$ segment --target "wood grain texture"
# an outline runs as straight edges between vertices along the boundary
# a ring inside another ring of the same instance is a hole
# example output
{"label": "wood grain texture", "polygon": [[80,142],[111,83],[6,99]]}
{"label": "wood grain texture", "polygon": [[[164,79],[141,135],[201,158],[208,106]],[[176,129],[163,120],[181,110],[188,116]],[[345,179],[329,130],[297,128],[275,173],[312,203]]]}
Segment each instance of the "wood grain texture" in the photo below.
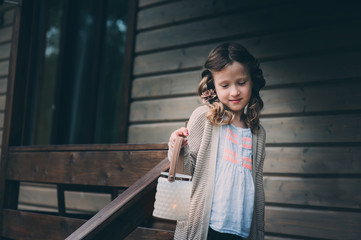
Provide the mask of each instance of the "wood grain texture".
{"label": "wood grain texture", "polygon": [[[5,109],[6,99],[6,95],[0,95],[0,111],[4,111]],[[3,124],[3,120],[0,124],[2,126]]]}
{"label": "wood grain texture", "polygon": [[[271,61],[265,62],[261,64],[268,86],[273,86],[287,84],[293,84],[318,82],[342,79],[356,78],[359,79],[361,75],[361,69],[359,68],[360,62],[359,55],[360,57],[360,51],[353,51],[351,52],[345,52],[326,55],[309,56],[292,59]],[[347,64],[339,64],[339,62],[347,62]]]}
{"label": "wood grain texture", "polygon": [[170,2],[175,0],[139,0],[138,2],[138,6],[141,7],[146,7],[152,5],[161,3],[165,3]]}
{"label": "wood grain texture", "polygon": [[130,122],[148,121],[165,120],[174,120],[190,118],[189,117],[195,108],[202,105],[202,99],[197,96],[193,97],[188,97],[167,99],[157,100],[153,100],[134,102],[131,105]]}
{"label": "wood grain texture", "polygon": [[361,147],[266,147],[266,156],[264,164],[264,174],[318,174],[321,176],[327,174],[361,174]]}
{"label": "wood grain texture", "polygon": [[167,231],[156,229],[140,227],[139,227],[136,229],[124,239],[127,240],[158,240],[160,239],[165,240],[173,240],[174,238],[174,231]]}
{"label": "wood grain texture", "polygon": [[[267,136],[267,143],[299,143],[327,143],[350,142],[357,142],[361,141],[361,115],[357,114],[352,114],[348,115],[320,116],[296,117],[265,118],[260,121],[266,130]],[[181,122],[145,124],[134,124],[130,126],[128,142],[132,143],[168,142],[170,134],[176,129],[183,126],[183,121]]]}
{"label": "wood grain texture", "polygon": [[76,192],[78,191],[65,191],[65,201],[66,211],[69,212],[75,211],[78,212],[90,214],[95,214],[111,202],[111,196],[110,194],[98,193]]}
{"label": "wood grain texture", "polygon": [[[300,28],[330,22],[344,21],[356,18],[359,14],[357,10],[353,8],[356,4],[345,5],[341,4],[337,4],[332,6],[328,5],[321,6],[316,4],[311,8],[303,2],[298,1],[282,5],[278,5],[253,11],[240,13],[228,14],[221,16],[192,22],[144,32],[140,32],[137,36],[135,51],[140,52],[177,46],[192,43],[213,40],[221,38],[233,37],[241,35],[249,35],[263,33],[268,33],[278,31],[285,31],[296,28]],[[172,41],[167,40],[172,38]]]}
{"label": "wood grain texture", "polygon": [[196,90],[199,83],[201,79],[201,70],[197,71],[193,71],[181,73],[171,74],[152,77],[138,78],[134,79],[132,86],[132,99],[147,98],[173,96],[184,94],[196,94]]}
{"label": "wood grain texture", "polygon": [[11,146],[10,151],[15,153],[18,152],[44,152],[73,151],[142,151],[153,150],[151,151],[160,150],[167,150],[168,146],[165,144],[95,144],[87,145],[78,144],[74,145],[43,145],[21,146]]}
{"label": "wood grain texture", "polygon": [[2,230],[3,237],[14,239],[28,240],[39,239],[49,239],[60,240],[64,239],[72,232],[83,224],[85,220],[70,218],[40,214],[6,209],[5,208],[3,217],[4,219],[3,223]]}
{"label": "wood grain texture", "polygon": [[327,143],[350,142],[361,142],[361,115],[357,114],[351,114],[349,115],[319,116],[299,117],[272,118],[268,119],[262,119],[261,122],[265,129],[267,134],[267,143]]}
{"label": "wood grain texture", "polygon": [[275,235],[277,236],[273,235],[267,235],[267,233],[265,233],[264,239],[267,240],[304,240],[304,238],[291,237],[287,237],[278,235],[279,236]]}
{"label": "wood grain texture", "polygon": [[172,132],[177,129],[184,126],[184,121],[179,121],[181,122],[160,123],[144,124],[135,124],[131,125],[128,129],[129,133],[128,134],[128,142],[131,143],[168,143],[169,138]]}
{"label": "wood grain texture", "polygon": [[264,110],[262,112],[263,115],[272,114],[304,113],[321,112],[330,111],[361,110],[361,91],[360,93],[361,85],[360,81],[340,81],[339,82],[333,83],[314,84],[309,86],[301,87],[292,87],[288,88],[272,89],[261,91],[261,97],[265,104]]}
{"label": "wood grain texture", "polygon": [[3,78],[0,78],[0,94],[2,94],[6,93],[7,89],[7,80],[9,80],[5,77],[1,77]]}
{"label": "wood grain texture", "polygon": [[266,223],[265,228],[266,232],[270,233],[274,233],[294,235],[301,237],[321,238],[328,239],[346,239],[351,240],[358,239],[361,233],[361,214],[357,212],[328,211],[290,208],[274,207],[266,207],[265,220]]}
{"label": "wood grain texture", "polygon": [[10,27],[0,28],[0,43],[6,42],[11,40],[12,34],[12,26],[8,26]]}
{"label": "wood grain texture", "polygon": [[[259,7],[269,6],[270,2],[266,0],[258,1],[243,1],[221,0],[210,1],[206,0],[200,0],[196,1],[188,0],[182,1],[167,1],[169,3],[138,11],[137,30],[145,30],[143,29],[158,27],[162,25],[180,23],[178,22],[188,21],[197,18],[207,17],[218,14],[223,14],[234,11],[242,12]],[[277,1],[272,1],[272,4],[278,4],[281,2],[286,2],[283,0],[279,0]],[[198,10],[202,8],[202,12]]]}
{"label": "wood grain texture", "polygon": [[[301,87],[293,87],[278,89],[270,89],[264,90],[260,93],[265,105],[262,115],[265,116],[268,114],[284,114],[307,113],[317,112],[355,110],[361,110],[361,83],[358,81],[351,81],[346,84],[346,81],[340,81],[336,83],[324,84]],[[195,108],[202,105],[201,97],[195,96],[193,97],[170,98],[155,100],[134,101],[131,105],[130,122],[137,122],[173,120],[187,119]],[[189,86],[184,86],[183,89],[189,89]],[[342,101],[339,97],[343,96]]]}
{"label": "wood grain texture", "polygon": [[57,208],[58,203],[57,202],[57,193],[56,186],[47,184],[37,185],[26,183],[21,183],[20,185],[19,198],[19,204],[23,205],[23,206],[27,205],[32,206],[39,206],[49,208]]}
{"label": "wood grain texture", "polygon": [[14,19],[14,9],[9,9],[5,11],[4,14],[4,21],[3,25],[8,25],[12,23],[13,23]]}
{"label": "wood grain texture", "polygon": [[[247,47],[251,53],[258,58],[262,59],[275,58],[281,58],[282,56],[303,55],[314,52],[323,52],[336,53],[335,49],[349,48],[353,46],[360,46],[361,34],[357,31],[361,26],[361,21],[333,24],[325,26],[309,28],[253,37],[252,36],[231,40],[240,43]],[[135,65],[134,74],[141,74],[151,72],[170,70],[179,70],[191,67],[201,67],[210,50],[221,42],[216,42],[211,44],[205,44],[198,46],[191,46],[173,50],[158,52],[152,54],[140,55],[135,58]],[[341,34],[334,35],[335,31]],[[325,42],[324,39],[331,39]]]}
{"label": "wood grain texture", "polygon": [[[58,208],[57,195],[57,190],[55,185],[45,184],[24,183],[24,182],[20,184],[19,201],[19,210],[46,211],[50,211],[57,212]],[[112,200],[110,194],[98,193],[87,192],[69,191],[65,191],[65,205],[67,213],[77,211],[75,212],[86,214],[94,214],[102,208]]]}
{"label": "wood grain texture", "polygon": [[7,60],[3,61],[0,61],[0,77],[4,77],[8,75],[9,65],[9,61]]}
{"label": "wood grain texture", "polygon": [[312,178],[290,177],[283,177],[265,176],[264,181],[266,200],[267,203],[287,204],[294,204],[306,206],[329,207],[349,208],[352,209],[361,210],[361,193],[359,190],[361,182],[361,178]]}
{"label": "wood grain texture", "polygon": [[87,185],[100,185],[124,187],[128,187],[145,174],[164,158],[166,157],[166,151],[161,151],[117,152],[113,151],[105,152],[97,152],[19,152],[15,153],[13,152],[9,154],[9,163],[7,173],[7,179],[11,180],[37,182],[50,183],[78,184]]}
{"label": "wood grain texture", "polygon": [[4,43],[6,44],[1,44],[0,47],[0,60],[4,59],[8,59],[10,57],[10,53],[11,45],[10,43]]}
{"label": "wood grain texture", "polygon": [[67,238],[67,240],[84,239],[111,239],[122,239],[135,230],[140,223],[152,213],[154,203],[155,191],[157,180],[160,175],[160,173],[169,169],[169,159],[165,159],[162,161],[119,196],[78,229]]}
{"label": "wood grain texture", "polygon": [[0,112],[0,129],[4,128],[3,127],[4,121],[4,112]]}

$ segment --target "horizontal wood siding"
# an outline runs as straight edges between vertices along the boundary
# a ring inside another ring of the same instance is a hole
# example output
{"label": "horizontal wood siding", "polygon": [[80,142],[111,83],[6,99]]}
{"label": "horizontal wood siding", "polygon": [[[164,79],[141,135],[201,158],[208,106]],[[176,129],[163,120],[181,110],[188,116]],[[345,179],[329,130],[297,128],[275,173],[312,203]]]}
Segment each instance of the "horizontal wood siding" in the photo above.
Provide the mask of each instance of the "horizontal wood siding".
{"label": "horizontal wood siding", "polygon": [[[104,192],[98,192],[100,188],[95,188],[98,186],[116,187],[119,194],[130,186],[137,180],[145,174],[167,156],[166,145],[156,144],[152,145],[92,145],[84,146],[80,145],[45,147],[47,146],[13,147],[10,150],[8,167],[6,179],[14,181],[20,181],[19,206],[18,208],[22,210],[30,210],[50,212],[58,212],[58,191],[57,186],[60,184],[65,184],[64,191],[65,212],[68,214],[74,213],[79,214],[93,214],[101,209],[112,200],[111,194],[115,190],[101,190]],[[74,185],[79,187],[69,188],[70,184]],[[88,188],[83,185],[92,186]]]}
{"label": "horizontal wood siding", "polygon": [[2,142],[2,136],[4,121],[4,114],[6,97],[7,85],[9,66],[9,60],[11,47],[12,33],[13,28],[12,27],[14,16],[14,8],[4,5],[0,7],[0,15],[3,19],[2,25],[0,25],[0,136],[1,134],[0,143],[0,147]]}
{"label": "horizontal wood siding", "polygon": [[73,151],[65,152],[60,152],[53,151],[49,152],[10,152],[7,175],[7,180],[49,183],[68,184],[122,187],[127,188],[156,165],[159,162],[166,157],[166,151],[97,151],[77,152]]}
{"label": "horizontal wood siding", "polygon": [[266,78],[266,88],[260,93],[265,104],[260,121],[267,131],[266,160],[264,166],[264,178],[266,198],[266,239],[358,239],[361,227],[361,195],[359,189],[361,181],[361,31],[360,3],[345,4],[341,2],[321,5],[310,1],[212,1],[206,0],[150,1],[140,0],[134,63],[132,91],[128,135],[128,143],[148,143],[167,142],[171,132],[184,124],[193,110],[202,104],[196,93],[202,66],[210,50],[221,42],[236,41],[247,47],[259,59]]}

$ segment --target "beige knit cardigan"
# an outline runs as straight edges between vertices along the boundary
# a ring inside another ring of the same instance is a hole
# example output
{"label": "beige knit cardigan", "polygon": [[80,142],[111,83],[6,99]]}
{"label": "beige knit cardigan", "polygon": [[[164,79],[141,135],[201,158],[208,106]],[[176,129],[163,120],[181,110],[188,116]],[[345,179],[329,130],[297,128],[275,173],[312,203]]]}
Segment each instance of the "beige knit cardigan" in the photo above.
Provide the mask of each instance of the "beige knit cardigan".
{"label": "beige knit cardigan", "polygon": [[[219,126],[212,125],[205,115],[209,109],[206,105],[197,108],[192,114],[189,120],[188,127],[189,136],[188,137],[188,144],[185,148],[184,155],[184,173],[193,176],[193,182],[190,207],[188,221],[178,221],[176,228],[174,239],[179,240],[203,240],[207,239],[212,200],[214,191],[215,175],[216,160],[218,148],[219,132]],[[264,212],[265,202],[263,182],[263,165],[265,154],[265,139],[266,135],[264,129],[261,125],[257,133],[253,135],[253,158],[253,168],[252,173],[255,186],[255,200],[253,216],[250,233],[248,239],[255,239],[259,240],[264,239]],[[171,160],[173,149],[169,148],[168,156]]]}

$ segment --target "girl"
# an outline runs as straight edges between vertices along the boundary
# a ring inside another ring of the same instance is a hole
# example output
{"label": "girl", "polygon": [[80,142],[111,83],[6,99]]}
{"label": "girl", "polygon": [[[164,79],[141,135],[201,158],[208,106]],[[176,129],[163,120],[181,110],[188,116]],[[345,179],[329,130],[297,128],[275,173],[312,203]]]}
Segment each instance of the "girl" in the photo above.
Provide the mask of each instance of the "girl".
{"label": "girl", "polygon": [[263,183],[263,165],[265,154],[265,131],[259,123],[259,117],[263,104],[258,92],[265,86],[265,79],[257,61],[242,45],[235,43],[225,43],[218,46],[211,51],[205,63],[201,81],[198,87],[198,92],[206,106],[199,107],[192,114],[189,120],[188,128],[181,128],[173,132],[170,138],[168,155],[171,160],[176,135],[186,137],[183,143],[185,157],[184,158],[184,172],[193,176],[193,183],[188,221],[178,221],[175,233],[175,239],[264,239],[264,207],[265,203]]}

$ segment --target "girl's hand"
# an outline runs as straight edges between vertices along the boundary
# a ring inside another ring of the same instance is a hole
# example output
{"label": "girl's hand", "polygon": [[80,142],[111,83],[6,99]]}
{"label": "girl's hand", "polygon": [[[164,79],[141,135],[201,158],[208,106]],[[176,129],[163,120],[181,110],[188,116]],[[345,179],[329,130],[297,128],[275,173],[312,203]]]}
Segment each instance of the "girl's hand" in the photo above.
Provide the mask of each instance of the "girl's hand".
{"label": "girl's hand", "polygon": [[175,139],[179,136],[184,137],[183,143],[182,144],[182,148],[186,146],[188,144],[187,142],[188,132],[187,128],[183,127],[182,128],[175,130],[171,135],[169,141],[172,148],[174,148]]}

